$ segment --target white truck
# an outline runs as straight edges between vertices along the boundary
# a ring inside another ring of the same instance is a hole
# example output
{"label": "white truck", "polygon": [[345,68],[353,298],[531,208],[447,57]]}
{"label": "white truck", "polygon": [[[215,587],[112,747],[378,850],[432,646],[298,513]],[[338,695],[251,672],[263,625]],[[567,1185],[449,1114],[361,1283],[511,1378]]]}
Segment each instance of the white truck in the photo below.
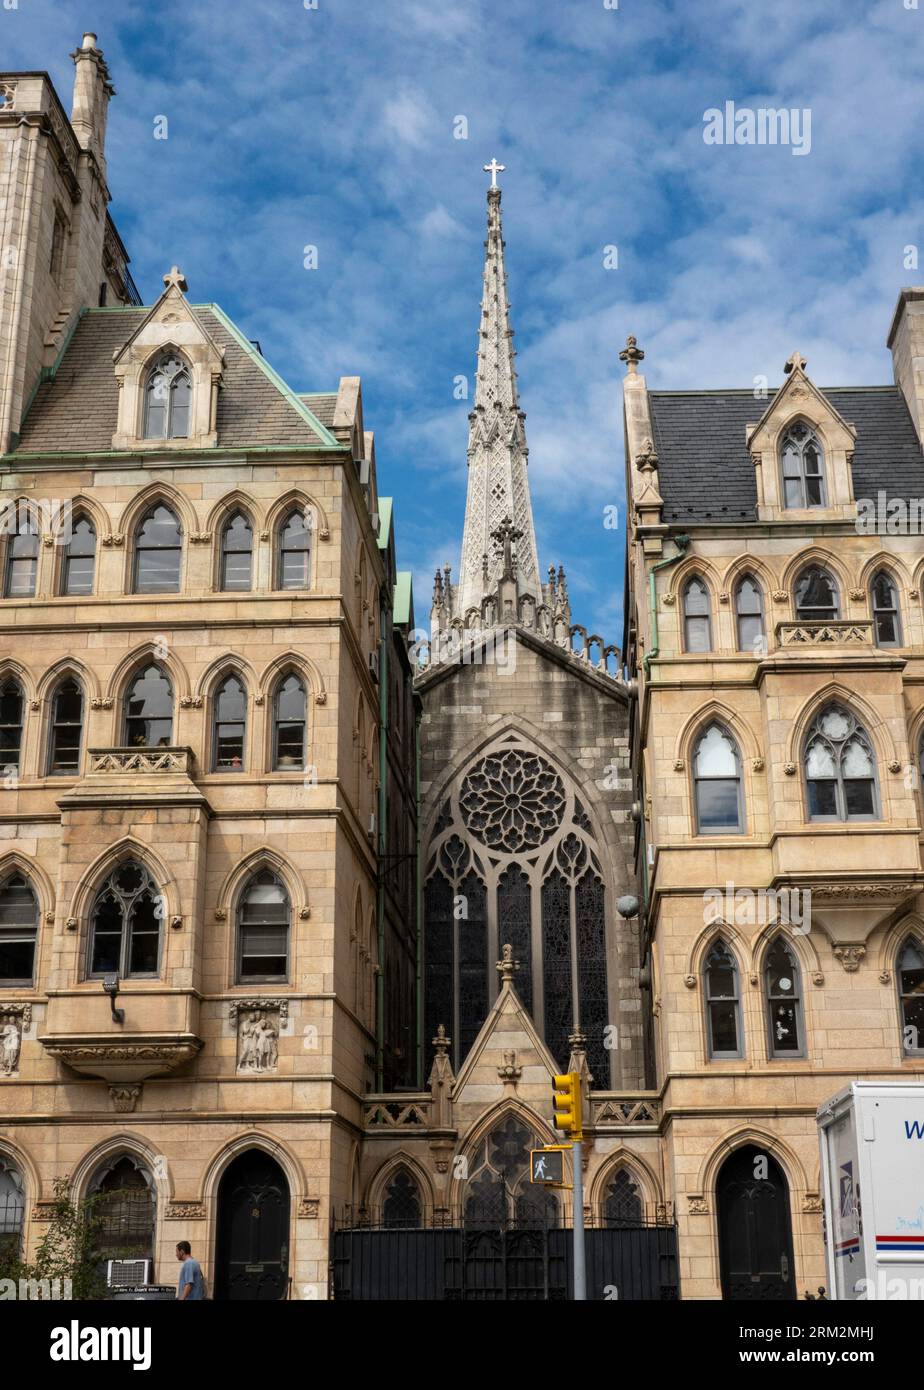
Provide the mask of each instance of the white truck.
{"label": "white truck", "polygon": [[836,1300],[924,1299],[924,1082],[854,1082],[817,1108],[821,1154],[829,1297]]}

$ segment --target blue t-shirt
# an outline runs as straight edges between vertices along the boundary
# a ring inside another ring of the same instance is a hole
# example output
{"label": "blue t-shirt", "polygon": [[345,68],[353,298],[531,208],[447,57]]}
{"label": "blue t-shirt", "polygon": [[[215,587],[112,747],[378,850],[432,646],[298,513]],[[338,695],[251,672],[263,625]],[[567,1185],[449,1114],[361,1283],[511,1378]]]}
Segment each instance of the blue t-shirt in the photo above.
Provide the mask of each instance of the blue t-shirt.
{"label": "blue t-shirt", "polygon": [[205,1288],[200,1266],[198,1261],[189,1256],[181,1265],[178,1283],[178,1298],[182,1299],[184,1289],[187,1284],[192,1284],[191,1290],[186,1296],[187,1300],[203,1300],[205,1296]]}

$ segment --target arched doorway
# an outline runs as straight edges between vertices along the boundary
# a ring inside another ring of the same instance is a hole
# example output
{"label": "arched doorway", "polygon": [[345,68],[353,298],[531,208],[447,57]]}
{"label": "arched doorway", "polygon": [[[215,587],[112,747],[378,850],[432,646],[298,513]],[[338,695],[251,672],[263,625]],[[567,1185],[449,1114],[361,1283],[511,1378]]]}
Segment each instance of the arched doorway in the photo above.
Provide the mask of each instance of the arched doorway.
{"label": "arched doorway", "polygon": [[280,1165],[266,1153],[255,1149],[244,1152],[230,1164],[221,1179],[218,1196],[218,1228],[215,1287],[215,1298],[233,1301],[275,1301],[286,1297],[288,1290],[289,1194],[288,1184]]}
{"label": "arched doorway", "polygon": [[783,1300],[796,1298],[795,1288],[788,1184],[780,1166],[768,1152],[748,1144],[727,1159],[719,1174],[716,1188],[722,1287],[723,1298],[733,1300]]}

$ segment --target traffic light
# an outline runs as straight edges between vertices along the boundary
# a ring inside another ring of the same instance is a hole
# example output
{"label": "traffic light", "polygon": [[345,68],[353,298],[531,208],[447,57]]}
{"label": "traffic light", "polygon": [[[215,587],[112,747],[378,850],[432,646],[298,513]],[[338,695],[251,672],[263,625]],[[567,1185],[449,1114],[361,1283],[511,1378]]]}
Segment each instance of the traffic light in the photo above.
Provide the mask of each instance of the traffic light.
{"label": "traffic light", "polygon": [[556,1128],[567,1134],[573,1139],[580,1139],[582,1132],[582,1106],[580,1077],[578,1073],[557,1074],[552,1078],[553,1090],[553,1123]]}

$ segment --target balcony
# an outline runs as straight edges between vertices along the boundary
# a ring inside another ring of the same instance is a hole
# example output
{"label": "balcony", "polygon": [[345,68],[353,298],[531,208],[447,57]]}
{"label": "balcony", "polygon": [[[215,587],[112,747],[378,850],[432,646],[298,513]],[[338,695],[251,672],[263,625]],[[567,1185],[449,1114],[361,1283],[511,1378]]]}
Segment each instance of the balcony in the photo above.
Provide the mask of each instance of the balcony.
{"label": "balcony", "polygon": [[189,747],[119,748],[88,749],[88,776],[120,774],[179,773],[187,777],[191,773],[193,757]]}
{"label": "balcony", "polygon": [[833,647],[847,647],[852,648],[873,646],[873,626],[871,620],[830,620],[826,621],[786,621],[777,623],[775,631],[778,645],[781,649],[803,651],[808,648],[827,650]]}

